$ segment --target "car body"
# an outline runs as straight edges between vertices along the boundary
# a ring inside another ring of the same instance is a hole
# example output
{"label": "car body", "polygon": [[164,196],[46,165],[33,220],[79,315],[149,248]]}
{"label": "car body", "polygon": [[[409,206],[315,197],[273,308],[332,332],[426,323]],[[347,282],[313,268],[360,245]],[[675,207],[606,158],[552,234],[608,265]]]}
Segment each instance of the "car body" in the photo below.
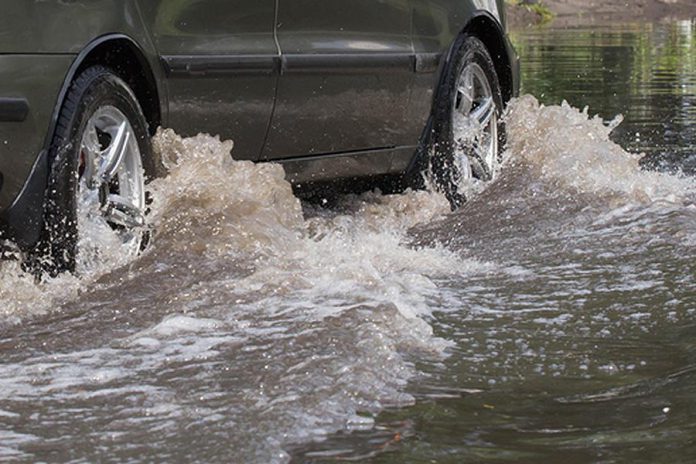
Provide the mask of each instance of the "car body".
{"label": "car body", "polygon": [[183,136],[204,132],[235,140],[234,158],[282,162],[292,183],[382,175],[402,175],[414,167],[453,43],[463,32],[480,38],[493,58],[505,101],[518,93],[518,59],[505,34],[504,0],[51,0],[5,1],[0,19],[0,231],[24,248],[36,245],[41,233],[47,184],[51,167],[50,146],[66,93],[79,72],[94,64],[109,66],[129,84],[141,105],[152,135],[159,126],[170,127]]}

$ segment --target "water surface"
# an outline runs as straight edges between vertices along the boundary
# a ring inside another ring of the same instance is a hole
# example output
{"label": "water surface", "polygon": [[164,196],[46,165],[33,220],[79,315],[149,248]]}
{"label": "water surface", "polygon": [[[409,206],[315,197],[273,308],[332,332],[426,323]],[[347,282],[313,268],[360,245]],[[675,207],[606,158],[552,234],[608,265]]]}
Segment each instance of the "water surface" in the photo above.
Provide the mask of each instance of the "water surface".
{"label": "water surface", "polygon": [[[696,266],[695,261],[696,211],[692,181],[696,159],[696,23],[686,21],[673,24],[616,26],[607,28],[541,29],[515,33],[514,40],[523,60],[523,93],[534,94],[545,105],[559,105],[564,101],[587,112],[587,118],[569,107],[538,108],[527,100],[510,116],[511,144],[508,163],[496,183],[456,214],[413,229],[417,244],[440,242],[463,257],[491,263],[492,269],[478,275],[435,280],[439,294],[431,303],[434,315],[428,319],[436,335],[454,343],[444,360],[411,359],[419,369],[408,389],[418,399],[415,407],[381,414],[372,432],[334,436],[329,442],[299,448],[295,462],[328,462],[348,456],[364,462],[473,462],[684,462],[696,459],[696,387]],[[638,166],[682,176],[668,176],[641,172]],[[621,122],[608,137],[600,122],[613,126]],[[598,115],[594,126],[586,119]]]}
{"label": "water surface", "polygon": [[507,119],[510,147],[498,179],[454,214],[440,195],[422,191],[387,197],[377,193],[344,197],[329,209],[303,204],[293,194],[278,166],[231,161],[229,145],[206,135],[184,140],[166,131],[154,141],[172,165],[170,176],[152,184],[154,240],[148,252],[130,263],[101,266],[83,277],[64,276],[38,284],[14,262],[0,263],[0,459],[17,461],[332,462],[681,462],[696,458],[696,282],[696,188],[691,176],[696,135],[696,30],[693,23],[524,32],[514,36],[524,60],[524,94]]}

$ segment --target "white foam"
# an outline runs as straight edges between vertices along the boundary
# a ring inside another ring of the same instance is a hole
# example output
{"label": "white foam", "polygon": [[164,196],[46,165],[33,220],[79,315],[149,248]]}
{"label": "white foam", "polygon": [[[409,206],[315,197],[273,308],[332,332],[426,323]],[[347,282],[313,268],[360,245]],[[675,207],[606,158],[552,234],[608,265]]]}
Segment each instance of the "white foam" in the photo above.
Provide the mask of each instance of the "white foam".
{"label": "white foam", "polygon": [[597,195],[618,194],[630,201],[644,203],[658,201],[683,202],[694,189],[693,179],[642,170],[639,164],[640,155],[629,153],[609,139],[611,132],[621,122],[619,117],[606,126],[601,118],[589,116],[587,107],[582,111],[571,107],[565,102],[559,106],[543,106],[532,96],[527,95],[511,101],[506,116],[506,126],[508,133],[508,152],[513,161],[527,163],[541,177],[558,183],[559,188],[571,188],[578,192]]}

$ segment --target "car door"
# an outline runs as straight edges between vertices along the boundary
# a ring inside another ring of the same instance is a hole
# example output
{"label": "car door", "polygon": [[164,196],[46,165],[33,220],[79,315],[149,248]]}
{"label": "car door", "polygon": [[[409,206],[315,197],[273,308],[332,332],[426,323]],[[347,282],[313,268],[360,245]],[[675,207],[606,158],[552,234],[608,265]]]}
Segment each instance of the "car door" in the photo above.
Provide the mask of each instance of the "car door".
{"label": "car door", "polygon": [[282,68],[273,118],[263,154],[264,159],[283,159],[322,154],[337,154],[371,149],[392,147],[416,143],[409,134],[405,111],[408,103],[413,71],[409,0],[279,0],[277,23],[277,36],[282,55]]}
{"label": "car door", "polygon": [[234,158],[255,160],[259,157],[272,112],[280,62],[279,53],[274,36],[275,0],[148,0],[140,2],[141,12],[149,25],[168,77],[169,112],[167,123],[179,133],[188,136],[202,131],[235,141]]}

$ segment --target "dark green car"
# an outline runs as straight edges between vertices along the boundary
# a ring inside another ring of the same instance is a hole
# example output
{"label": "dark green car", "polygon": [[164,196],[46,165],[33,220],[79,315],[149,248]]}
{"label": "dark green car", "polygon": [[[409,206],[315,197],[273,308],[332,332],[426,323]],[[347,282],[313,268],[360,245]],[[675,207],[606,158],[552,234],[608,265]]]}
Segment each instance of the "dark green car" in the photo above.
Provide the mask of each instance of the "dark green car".
{"label": "dark green car", "polygon": [[235,140],[234,158],[283,163],[288,179],[297,185],[343,179],[390,177],[402,180],[419,178],[413,174],[429,165],[436,183],[455,205],[462,200],[456,189],[461,177],[489,178],[498,158],[503,130],[498,118],[506,102],[518,92],[518,60],[505,34],[504,0],[48,0],[40,1],[3,1],[0,23],[0,234],[31,254],[42,254],[50,270],[74,269],[80,226],[78,204],[86,202],[121,238],[126,248],[136,253],[142,246],[146,207],[145,180],[164,174],[149,141],[159,126],[174,128],[181,136],[205,132]]}

